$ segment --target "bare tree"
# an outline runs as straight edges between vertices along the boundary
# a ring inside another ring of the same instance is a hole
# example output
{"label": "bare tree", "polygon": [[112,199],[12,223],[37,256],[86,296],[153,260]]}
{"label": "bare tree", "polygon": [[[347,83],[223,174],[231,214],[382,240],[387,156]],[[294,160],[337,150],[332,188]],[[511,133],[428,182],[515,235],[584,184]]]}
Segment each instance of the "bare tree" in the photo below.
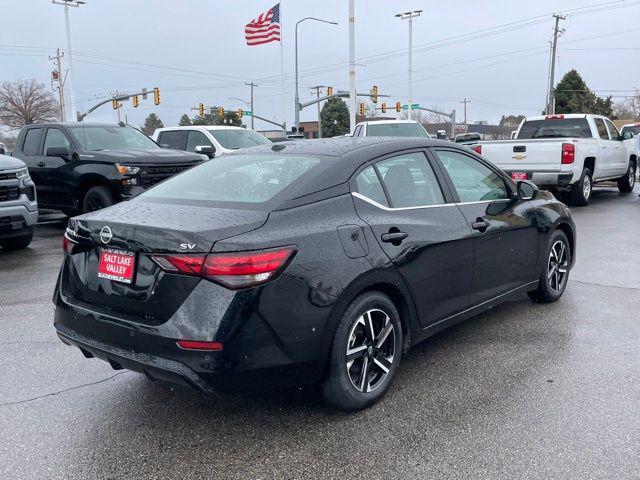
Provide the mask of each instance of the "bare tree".
{"label": "bare tree", "polygon": [[5,82],[0,85],[0,123],[12,128],[16,128],[35,123],[59,119],[59,105],[52,93],[47,90],[44,84],[38,82],[34,79],[20,80],[13,82]]}
{"label": "bare tree", "polygon": [[614,116],[619,119],[628,120],[640,120],[640,91],[636,89],[635,95],[623,99],[623,100],[614,102]]}

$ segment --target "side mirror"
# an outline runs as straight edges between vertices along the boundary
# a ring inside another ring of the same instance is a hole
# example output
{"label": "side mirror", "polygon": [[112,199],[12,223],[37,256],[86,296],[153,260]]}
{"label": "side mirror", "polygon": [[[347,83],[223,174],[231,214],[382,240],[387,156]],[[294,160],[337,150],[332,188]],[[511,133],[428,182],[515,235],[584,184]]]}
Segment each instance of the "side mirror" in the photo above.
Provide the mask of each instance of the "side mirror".
{"label": "side mirror", "polygon": [[628,131],[623,133],[622,138],[624,140],[628,140],[632,138],[634,136],[632,132],[631,132]]}
{"label": "side mirror", "polygon": [[519,200],[529,200],[534,199],[539,189],[535,184],[527,180],[517,181],[517,195]]}
{"label": "side mirror", "polygon": [[54,146],[52,147],[48,147],[46,151],[46,156],[53,157],[59,157],[67,159],[70,155],[70,152],[68,147],[62,146]]}
{"label": "side mirror", "polygon": [[215,156],[215,152],[216,150],[214,146],[208,145],[200,145],[195,147],[195,152],[201,154],[207,155],[209,158],[213,158]]}

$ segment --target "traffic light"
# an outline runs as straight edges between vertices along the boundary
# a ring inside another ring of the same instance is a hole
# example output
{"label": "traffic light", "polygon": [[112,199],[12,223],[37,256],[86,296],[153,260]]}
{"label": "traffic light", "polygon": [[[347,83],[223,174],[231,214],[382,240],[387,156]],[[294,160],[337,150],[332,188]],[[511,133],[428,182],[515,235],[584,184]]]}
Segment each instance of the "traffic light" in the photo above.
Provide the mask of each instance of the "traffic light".
{"label": "traffic light", "polygon": [[112,100],[112,106],[114,110],[116,110],[121,107],[121,103],[117,100],[116,99]]}
{"label": "traffic light", "polygon": [[153,92],[154,99],[154,103],[155,105],[159,105],[160,103],[160,91],[158,87],[154,87]]}
{"label": "traffic light", "polygon": [[223,117],[224,117],[225,111],[223,107],[219,107],[217,110],[218,116]]}
{"label": "traffic light", "polygon": [[396,110],[397,112],[401,112],[402,108],[402,105],[400,101],[396,102]]}
{"label": "traffic light", "polygon": [[384,101],[381,105],[381,109],[382,113],[386,113],[387,109],[387,106],[385,102]]}
{"label": "traffic light", "polygon": [[134,108],[137,108],[139,105],[139,97],[136,95],[135,94],[132,98],[132,104]]}
{"label": "traffic light", "polygon": [[365,115],[366,109],[365,103],[361,102],[359,105],[359,111],[360,115]]}
{"label": "traffic light", "polygon": [[239,118],[239,119],[243,117],[243,111],[240,107],[240,109],[238,109],[236,113],[238,118]]}
{"label": "traffic light", "polygon": [[372,88],[370,93],[371,93],[370,97],[372,102],[375,103],[377,103],[378,99],[378,88],[375,84]]}
{"label": "traffic light", "polygon": [[327,96],[329,97],[333,96],[333,87],[327,87]]}
{"label": "traffic light", "polygon": [[200,116],[204,116],[205,114],[205,107],[203,103],[199,103],[198,106],[198,112]]}

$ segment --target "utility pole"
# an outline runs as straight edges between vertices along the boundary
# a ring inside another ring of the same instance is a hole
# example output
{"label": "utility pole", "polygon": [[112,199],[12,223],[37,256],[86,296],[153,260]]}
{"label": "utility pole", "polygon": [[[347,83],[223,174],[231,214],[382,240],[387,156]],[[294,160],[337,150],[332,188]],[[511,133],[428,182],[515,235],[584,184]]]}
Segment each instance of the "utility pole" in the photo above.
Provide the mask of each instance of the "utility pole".
{"label": "utility pole", "polygon": [[557,44],[559,36],[561,30],[559,27],[560,20],[566,20],[566,16],[563,16],[559,14],[554,14],[553,16],[555,19],[554,35],[552,49],[552,54],[550,75],[549,90],[549,103],[547,107],[547,114],[555,115],[555,94],[554,90],[555,78],[555,68],[557,53]]}
{"label": "utility pole", "polygon": [[349,100],[350,122],[350,132],[353,133],[356,123],[356,82],[355,59],[355,11],[354,0],[349,0]]}
{"label": "utility pole", "polygon": [[53,81],[57,80],[59,86],[55,87],[58,91],[59,96],[60,112],[60,117],[62,122],[66,122],[66,118],[64,96],[64,84],[61,63],[61,59],[63,54],[58,47],[55,57],[49,57],[49,60],[55,60],[55,65],[56,69],[52,75],[52,87],[53,85]]}
{"label": "utility pole", "polygon": [[64,6],[65,24],[66,31],[67,51],[69,63],[69,90],[70,96],[71,118],[72,121],[76,121],[76,114],[77,108],[75,100],[75,95],[74,88],[75,82],[73,66],[73,56],[71,44],[71,40],[69,16],[69,7],[73,7],[77,8],[86,3],[84,0],[53,0],[52,3],[56,5],[60,5]]}
{"label": "utility pole", "polygon": [[407,19],[409,22],[409,33],[408,38],[409,42],[408,53],[408,110],[407,116],[410,121],[412,118],[412,48],[412,32],[413,18],[420,16],[423,10],[415,10],[415,11],[396,14],[395,17],[402,19],[402,20]]}
{"label": "utility pole", "polygon": [[[322,138],[322,134],[321,113],[320,103],[319,100],[317,104],[318,124],[318,138]],[[316,95],[318,99],[320,99],[321,89],[327,87],[323,85],[317,85],[319,86],[310,87],[313,88],[311,89],[316,91]]]}
{"label": "utility pole", "polygon": [[[250,92],[251,90],[250,97],[250,107],[253,115],[254,109],[254,87],[258,87],[257,83],[256,85],[253,81],[251,82],[245,82],[245,85],[250,86]],[[254,118],[252,114],[251,119],[251,129],[254,130]]]}
{"label": "utility pole", "polygon": [[465,128],[467,125],[467,104],[471,102],[471,100],[466,98],[464,98],[464,100],[460,102],[460,103],[464,105],[464,122]]}

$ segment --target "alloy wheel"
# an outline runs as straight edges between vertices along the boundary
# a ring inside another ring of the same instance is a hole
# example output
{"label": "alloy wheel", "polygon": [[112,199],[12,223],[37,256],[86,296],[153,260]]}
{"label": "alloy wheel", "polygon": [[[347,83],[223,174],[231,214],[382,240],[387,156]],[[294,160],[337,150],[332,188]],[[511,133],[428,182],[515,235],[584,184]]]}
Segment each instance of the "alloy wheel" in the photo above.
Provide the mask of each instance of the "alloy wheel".
{"label": "alloy wheel", "polygon": [[591,194],[592,186],[591,179],[587,174],[584,178],[583,183],[583,195],[585,199],[589,199]]}
{"label": "alloy wheel", "polygon": [[567,245],[561,240],[557,240],[552,247],[549,255],[547,275],[550,289],[556,293],[561,291],[564,287],[567,277],[569,259]]}
{"label": "alloy wheel", "polygon": [[629,178],[629,185],[630,185],[632,189],[635,185],[636,178],[635,175],[635,169],[632,164],[629,168],[628,174]]}
{"label": "alloy wheel", "polygon": [[367,311],[356,319],[350,331],[345,360],[347,373],[353,387],[360,392],[366,393],[374,391],[383,384],[389,373],[394,361],[396,338],[395,327],[388,314],[378,308]]}

